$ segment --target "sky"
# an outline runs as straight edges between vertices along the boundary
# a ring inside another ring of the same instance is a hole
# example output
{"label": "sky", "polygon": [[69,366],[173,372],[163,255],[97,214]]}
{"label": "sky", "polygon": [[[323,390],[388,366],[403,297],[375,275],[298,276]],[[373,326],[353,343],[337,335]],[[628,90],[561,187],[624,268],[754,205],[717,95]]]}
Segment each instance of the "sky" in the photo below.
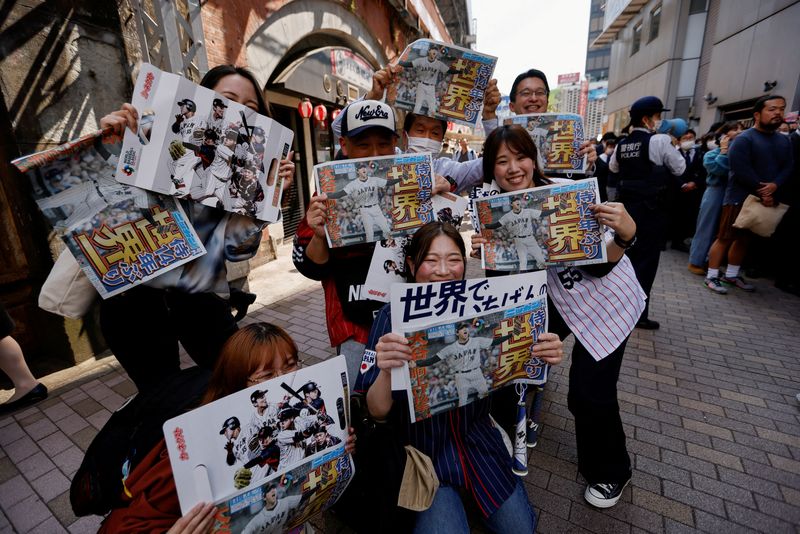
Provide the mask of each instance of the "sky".
{"label": "sky", "polygon": [[502,94],[508,94],[517,75],[531,68],[538,68],[545,73],[552,89],[557,85],[557,75],[567,73],[584,72],[589,23],[590,0],[471,0],[472,17],[477,20],[477,42],[474,50],[499,57],[494,76],[498,81],[498,86]]}

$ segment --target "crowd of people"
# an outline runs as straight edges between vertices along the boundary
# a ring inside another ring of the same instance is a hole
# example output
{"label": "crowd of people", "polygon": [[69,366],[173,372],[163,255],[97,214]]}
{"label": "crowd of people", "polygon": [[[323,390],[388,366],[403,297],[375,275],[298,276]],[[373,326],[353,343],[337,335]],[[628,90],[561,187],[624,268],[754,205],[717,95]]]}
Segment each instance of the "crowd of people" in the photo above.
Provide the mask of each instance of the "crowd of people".
{"label": "crowd of people", "polygon": [[[549,331],[532,344],[531,355],[553,366],[562,362],[564,338],[574,336],[569,375],[568,406],[575,419],[578,470],[586,481],[585,500],[597,508],[614,507],[631,478],[632,468],[617,399],[617,383],[627,342],[634,328],[654,329],[660,326],[647,313],[660,254],[670,240],[672,248],[689,253],[689,271],[702,275],[709,290],[722,295],[732,288],[753,291],[740,270],[746,265],[763,272],[773,268],[777,287],[797,294],[797,283],[762,251],[784,248],[798,221],[791,207],[770,239],[758,246],[748,231],[734,226],[747,195],[754,195],[765,208],[794,201],[800,161],[800,132],[786,133],[784,98],[771,94],[755,103],[751,129],[735,121],[716,125],[701,137],[683,124],[662,120],[666,107],[651,95],[632,102],[627,131],[584,142],[579,151],[588,161],[587,173],[566,178],[544,175],[537,147],[523,126],[499,124],[495,113],[501,95],[494,79],[486,91],[482,117],[487,136],[480,158],[463,142],[455,157],[434,160],[434,193],[478,191],[503,193],[530,189],[586,176],[598,177],[601,199],[590,207],[593,215],[607,230],[607,263],[578,267],[545,267],[538,261],[522,262],[522,269],[547,269]],[[314,194],[294,239],[293,262],[300,274],[322,283],[330,344],[346,359],[350,383],[365,399],[369,419],[391,425],[398,442],[428,456],[439,484],[426,506],[394,524],[395,511],[360,503],[361,512],[342,518],[358,531],[407,528],[416,532],[470,532],[467,510],[474,509],[487,528],[495,532],[534,532],[537,518],[530,496],[512,469],[512,459],[502,434],[513,429],[517,398],[510,387],[469,402],[457,379],[432,385],[436,398],[452,403],[452,408],[412,425],[405,402],[391,387],[391,369],[413,362],[407,338],[391,330],[391,306],[370,299],[357,288],[364,284],[375,243],[329,248],[325,232],[330,195]],[[183,207],[208,252],[205,256],[102,303],[100,320],[106,341],[143,396],[162,379],[178,372],[178,342],[196,363],[212,373],[203,404],[293,370],[298,366],[298,347],[284,330],[261,322],[239,329],[232,315],[224,260],[242,261],[255,255],[264,223],[184,200]],[[404,66],[391,64],[375,73],[371,92],[344,108],[332,128],[341,139],[341,160],[420,152],[439,153],[448,126],[444,121],[409,111],[398,136],[395,109],[381,98],[390,92]],[[200,504],[182,518],[163,439],[127,475],[122,503],[103,521],[103,532],[153,531],[198,532],[209,530],[216,514],[212,504]],[[268,452],[279,440],[284,424],[307,430],[301,443],[290,443],[306,456],[333,444],[324,433],[326,421],[301,422],[303,405],[268,406],[258,391],[250,397],[255,411],[251,423],[232,417],[222,428],[230,461],[247,452],[241,444],[255,438],[264,453],[264,473],[280,467]],[[476,233],[467,247],[457,229],[445,222],[431,222],[416,230],[405,250],[407,281],[419,283],[463,280],[468,254],[478,257],[485,239]],[[212,69],[200,83],[267,116],[268,106],[253,75],[243,68],[223,66]],[[550,90],[545,73],[532,68],[520,74],[510,88],[510,109],[517,114],[546,112]],[[138,111],[127,103],[99,123],[119,137],[126,127],[137,132]],[[13,407],[43,398],[47,391],[20,366]],[[361,206],[341,215],[347,231],[372,233],[357,216],[371,206]],[[381,469],[366,462],[353,433],[346,443],[360,470]],[[144,336],[129,327],[143,316],[161,327]],[[265,517],[283,502],[270,487],[264,500]],[[288,159],[279,164],[287,188],[294,178],[294,164]],[[12,324],[4,319],[1,335],[10,335]],[[466,328],[456,344],[470,342]],[[503,276],[509,272],[486,271],[486,276]],[[307,384],[311,403],[315,384]],[[758,257],[748,259],[748,251],[759,251]],[[376,223],[375,235],[387,231]]]}

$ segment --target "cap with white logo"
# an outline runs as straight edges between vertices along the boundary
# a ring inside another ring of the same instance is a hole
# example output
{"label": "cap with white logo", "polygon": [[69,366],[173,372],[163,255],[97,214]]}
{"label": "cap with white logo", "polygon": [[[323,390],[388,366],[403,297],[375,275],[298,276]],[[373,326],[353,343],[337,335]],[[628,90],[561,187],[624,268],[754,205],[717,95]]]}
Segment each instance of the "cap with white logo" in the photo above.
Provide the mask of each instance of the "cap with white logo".
{"label": "cap with white logo", "polygon": [[352,137],[361,133],[370,128],[381,128],[395,134],[395,115],[393,109],[386,103],[374,100],[364,100],[351,103],[342,113],[343,117],[341,125],[341,135],[344,137]]}

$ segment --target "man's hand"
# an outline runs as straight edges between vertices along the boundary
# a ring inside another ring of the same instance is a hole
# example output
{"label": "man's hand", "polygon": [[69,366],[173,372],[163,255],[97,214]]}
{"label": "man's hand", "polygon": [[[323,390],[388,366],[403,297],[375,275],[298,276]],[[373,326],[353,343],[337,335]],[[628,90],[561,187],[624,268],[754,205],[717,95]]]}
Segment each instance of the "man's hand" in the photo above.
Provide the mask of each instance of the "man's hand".
{"label": "man's hand", "polygon": [[186,150],[181,140],[175,140],[170,143],[168,148],[168,152],[173,160],[177,160],[186,154]]}
{"label": "man's hand", "polygon": [[312,197],[306,216],[307,223],[314,232],[315,235],[325,241],[325,226],[327,222],[327,195],[323,194]]}
{"label": "man's hand", "polygon": [[393,103],[396,99],[396,87],[399,80],[399,74],[403,71],[403,67],[399,65],[389,65],[377,71],[373,74],[372,87],[369,92],[365,94],[365,99],[372,100],[381,100],[384,96],[384,92],[386,92],[386,103]]}
{"label": "man's hand", "polygon": [[681,191],[684,192],[688,192],[697,189],[697,186],[695,182],[691,181],[686,183],[681,186]]}
{"label": "man's hand", "polygon": [[235,472],[234,477],[234,485],[236,489],[240,489],[245,487],[249,485],[252,478],[252,470],[245,468],[240,468]]}
{"label": "man's hand", "polygon": [[496,111],[501,99],[501,95],[499,90],[497,87],[497,79],[491,79],[488,84],[485,92],[482,116],[483,120],[490,120],[496,118]]}
{"label": "man's hand", "polygon": [[777,184],[770,182],[759,182],[760,187],[757,190],[758,195],[763,198],[773,195],[777,189]]}
{"label": "man's hand", "polygon": [[443,193],[451,192],[451,184],[447,179],[440,175],[435,175],[434,183],[432,191],[432,195]]}
{"label": "man's hand", "polygon": [[579,156],[587,156],[587,167],[591,167],[595,163],[597,159],[597,154],[594,141],[590,140],[584,142],[581,146],[579,152]]}

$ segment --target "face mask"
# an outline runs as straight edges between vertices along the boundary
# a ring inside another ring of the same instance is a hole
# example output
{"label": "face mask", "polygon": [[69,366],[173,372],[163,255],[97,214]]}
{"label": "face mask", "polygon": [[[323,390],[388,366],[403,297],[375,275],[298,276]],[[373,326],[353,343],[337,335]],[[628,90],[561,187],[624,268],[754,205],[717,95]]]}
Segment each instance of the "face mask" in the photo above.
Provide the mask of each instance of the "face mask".
{"label": "face mask", "polygon": [[441,151],[441,142],[437,140],[424,137],[407,137],[407,152],[414,153],[431,152],[435,156]]}
{"label": "face mask", "polygon": [[710,142],[709,140],[706,144],[708,150],[713,150],[717,148],[718,146],[716,142],[712,140]]}
{"label": "face mask", "polygon": [[696,144],[692,141],[684,141],[680,143],[680,148],[685,151],[691,150],[695,145]]}
{"label": "face mask", "polygon": [[790,132],[780,131],[782,132],[778,132],[781,133],[782,135],[789,136],[790,134]]}
{"label": "face mask", "polygon": [[605,150],[605,154],[609,156],[610,156],[614,153],[615,149],[615,148],[611,147],[613,148],[608,148]]}
{"label": "face mask", "polygon": [[660,131],[663,124],[663,119],[659,119],[654,122],[653,126],[650,130],[657,133],[664,133]]}

